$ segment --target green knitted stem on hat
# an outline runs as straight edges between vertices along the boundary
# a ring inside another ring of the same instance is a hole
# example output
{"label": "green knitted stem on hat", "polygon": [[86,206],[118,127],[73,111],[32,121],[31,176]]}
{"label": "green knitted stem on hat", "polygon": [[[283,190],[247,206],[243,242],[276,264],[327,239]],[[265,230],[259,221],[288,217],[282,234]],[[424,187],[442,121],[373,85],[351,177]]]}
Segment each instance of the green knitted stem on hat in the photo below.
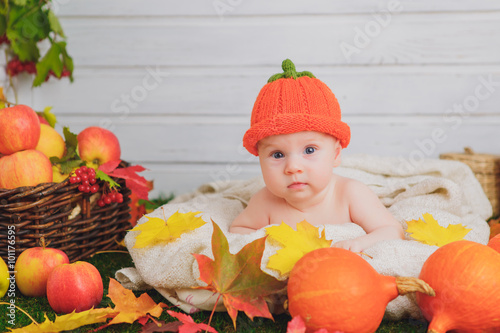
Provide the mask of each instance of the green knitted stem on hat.
{"label": "green knitted stem on hat", "polygon": [[282,65],[283,73],[278,73],[273,75],[268,79],[268,83],[273,82],[279,79],[284,78],[290,78],[297,79],[298,77],[307,76],[312,78],[316,78],[315,77],[311,72],[307,71],[299,72],[297,73],[295,66],[291,60],[289,59],[285,59],[282,63]]}

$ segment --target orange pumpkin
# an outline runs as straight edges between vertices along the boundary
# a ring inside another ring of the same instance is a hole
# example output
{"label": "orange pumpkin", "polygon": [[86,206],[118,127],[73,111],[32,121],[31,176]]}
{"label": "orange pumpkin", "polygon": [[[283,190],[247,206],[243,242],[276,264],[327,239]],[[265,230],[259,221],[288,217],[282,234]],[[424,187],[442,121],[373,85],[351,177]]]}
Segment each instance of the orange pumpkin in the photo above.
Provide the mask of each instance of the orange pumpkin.
{"label": "orange pumpkin", "polygon": [[375,332],[382,320],[388,302],[400,295],[418,290],[432,294],[432,289],[421,280],[414,278],[398,278],[380,275],[368,262],[358,255],[350,251],[339,248],[322,248],[308,253],[297,262],[291,272],[288,283],[288,308],[292,317],[299,316],[303,318],[309,331],[313,331],[323,328],[330,332],[339,331],[346,333],[364,333]]}
{"label": "orange pumpkin", "polygon": [[444,333],[454,329],[460,332],[500,332],[500,253],[487,246],[471,241],[463,240],[447,244],[435,251],[426,261],[423,266],[419,277],[427,282],[436,292],[435,298],[417,292],[417,302],[425,318],[430,322],[428,332],[437,333]]}

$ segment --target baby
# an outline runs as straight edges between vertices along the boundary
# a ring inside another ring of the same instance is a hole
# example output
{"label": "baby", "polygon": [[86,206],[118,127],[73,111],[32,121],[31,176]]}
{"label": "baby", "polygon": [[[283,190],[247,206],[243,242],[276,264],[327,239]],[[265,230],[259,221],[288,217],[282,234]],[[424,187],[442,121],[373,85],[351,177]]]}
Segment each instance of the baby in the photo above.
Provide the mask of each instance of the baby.
{"label": "baby", "polygon": [[332,169],[340,164],[341,150],[347,146],[350,140],[350,127],[341,120],[340,107],[332,91],[321,81],[317,79],[309,72],[296,72],[294,64],[287,58],[282,65],[284,73],[273,75],[259,93],[252,112],[250,129],[245,133],[243,144],[249,152],[259,157],[263,178],[266,186],[253,196],[246,207],[231,224],[230,233],[249,233],[266,226],[283,222],[295,228],[296,224],[304,220],[314,225],[355,223],[362,227],[367,234],[357,238],[334,243],[333,246],[359,252],[382,240],[403,239],[403,231],[400,224],[366,185],[358,181],[334,174]]}

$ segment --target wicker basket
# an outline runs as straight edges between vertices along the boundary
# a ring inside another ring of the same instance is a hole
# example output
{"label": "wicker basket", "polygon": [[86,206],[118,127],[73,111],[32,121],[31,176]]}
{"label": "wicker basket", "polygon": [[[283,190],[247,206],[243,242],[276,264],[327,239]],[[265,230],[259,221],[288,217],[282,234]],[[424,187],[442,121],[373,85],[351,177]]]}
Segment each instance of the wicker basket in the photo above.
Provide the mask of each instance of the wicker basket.
{"label": "wicker basket", "polygon": [[[43,239],[50,247],[60,249],[67,254],[71,262],[87,258],[98,251],[113,249],[118,246],[117,242],[123,239],[125,233],[131,226],[129,221],[130,217],[130,189],[126,188],[124,179],[113,178],[120,184],[120,192],[123,196],[123,202],[109,205],[101,208],[97,204],[97,199],[100,194],[83,193],[77,190],[78,184],[70,184],[68,179],[60,183],[46,183],[33,187],[22,187],[9,190],[0,188],[0,255],[6,262],[14,247],[16,257],[27,248],[41,246]],[[15,246],[9,241],[9,230],[15,230]],[[100,188],[104,185],[102,181],[98,181]]]}
{"label": "wicker basket", "polygon": [[500,215],[500,155],[480,154],[476,153],[466,146],[463,153],[448,153],[439,155],[441,159],[456,160],[465,163],[471,168],[492,205],[494,217]]}

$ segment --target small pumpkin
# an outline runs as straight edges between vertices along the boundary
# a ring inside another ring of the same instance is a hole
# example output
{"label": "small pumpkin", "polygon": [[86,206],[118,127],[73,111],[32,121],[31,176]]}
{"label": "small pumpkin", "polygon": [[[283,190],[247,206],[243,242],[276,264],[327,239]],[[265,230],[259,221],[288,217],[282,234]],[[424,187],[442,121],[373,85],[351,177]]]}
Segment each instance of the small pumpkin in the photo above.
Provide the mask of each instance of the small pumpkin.
{"label": "small pumpkin", "polygon": [[323,328],[330,332],[339,331],[347,333],[368,333],[376,331],[381,322],[388,303],[399,295],[403,295],[417,290],[432,295],[433,291],[426,283],[416,278],[395,277],[381,275],[365,260],[357,254],[341,248],[322,248],[310,252],[303,256],[295,265],[290,274],[287,290],[288,294],[288,309],[292,317],[299,316],[304,319],[308,331],[314,331]]}
{"label": "small pumpkin", "polygon": [[420,293],[416,295],[417,302],[425,317],[429,322],[428,333],[444,333],[454,329],[460,332],[500,332],[500,253],[485,245],[466,240],[449,243],[436,250],[426,261],[423,266],[419,277],[427,282],[436,292],[435,298]]}

